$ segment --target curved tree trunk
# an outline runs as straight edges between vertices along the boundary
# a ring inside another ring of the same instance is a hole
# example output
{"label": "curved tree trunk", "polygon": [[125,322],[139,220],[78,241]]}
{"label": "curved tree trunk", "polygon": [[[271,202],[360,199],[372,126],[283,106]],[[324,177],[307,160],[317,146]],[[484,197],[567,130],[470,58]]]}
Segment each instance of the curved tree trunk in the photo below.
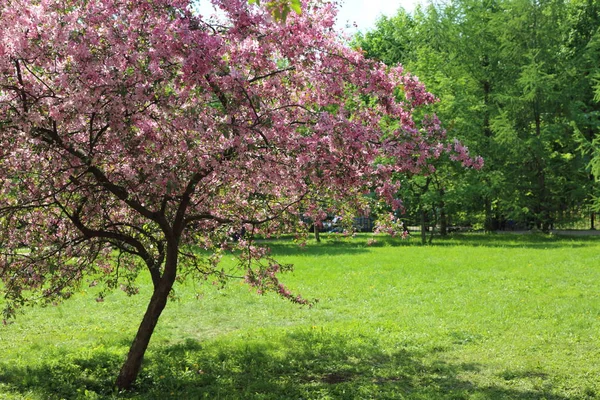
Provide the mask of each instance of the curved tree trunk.
{"label": "curved tree trunk", "polygon": [[119,390],[130,389],[140,371],[144,355],[160,316],[165,307],[176,276],[177,258],[177,245],[174,250],[168,251],[167,258],[165,265],[165,272],[158,283],[155,287],[146,311],[131,346],[125,362],[122,366],[115,383]]}

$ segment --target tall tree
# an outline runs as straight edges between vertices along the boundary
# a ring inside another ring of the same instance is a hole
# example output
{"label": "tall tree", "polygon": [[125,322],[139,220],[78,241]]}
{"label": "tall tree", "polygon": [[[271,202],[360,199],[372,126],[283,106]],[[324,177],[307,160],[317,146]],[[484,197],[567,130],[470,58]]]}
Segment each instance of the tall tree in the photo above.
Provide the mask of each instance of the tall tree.
{"label": "tall tree", "polygon": [[513,12],[504,14],[500,21],[504,27],[501,38],[501,53],[507,66],[505,76],[511,81],[505,81],[500,99],[502,113],[496,121],[497,134],[510,144],[514,151],[509,164],[517,182],[515,194],[521,195],[520,207],[536,226],[544,230],[549,229],[558,211],[568,204],[569,195],[574,195],[573,189],[585,183],[585,173],[575,158],[575,145],[568,122],[568,102],[565,95],[569,85],[565,79],[566,61],[562,48],[565,26],[566,4],[559,0],[537,1],[516,0],[507,2],[505,7]]}
{"label": "tall tree", "polygon": [[[596,151],[598,132],[600,132],[600,98],[597,85],[600,73],[600,3],[590,0],[574,0],[569,3],[566,28],[564,48],[568,63],[565,78],[570,83],[568,93],[567,91],[569,118],[576,132],[577,141],[582,144],[584,151],[584,162],[589,165],[586,171],[591,172],[586,187],[582,188],[589,197],[586,198],[588,204],[593,204],[598,197],[598,188],[593,176],[598,176]],[[592,211],[590,225],[594,227],[594,215]]]}
{"label": "tall tree", "polygon": [[[573,134],[573,124],[586,132],[589,139],[597,129],[597,105],[591,99],[597,51],[592,50],[598,23],[595,2],[584,0],[455,0],[418,9],[412,17],[400,10],[398,17],[381,20],[377,28],[357,40],[369,56],[394,63],[401,62],[409,70],[417,74],[440,101],[433,106],[451,136],[458,137],[486,159],[484,171],[472,180],[468,173],[460,177],[447,175],[448,187],[454,187],[463,203],[463,210],[478,213],[477,208],[483,206],[484,226],[488,229],[497,229],[505,220],[515,220],[547,230],[564,210],[578,209],[593,193],[584,159],[579,156]],[[394,42],[385,38],[407,37],[395,53],[391,47]]]}
{"label": "tall tree", "polygon": [[[443,190],[435,189],[428,197],[439,199],[438,206],[442,234],[446,212],[441,205],[455,205],[454,211],[469,211],[470,215],[480,213],[482,204],[492,204],[491,196],[497,186],[491,184],[498,181],[492,171],[499,153],[490,149],[486,142],[490,140],[489,122],[493,107],[491,98],[493,75],[495,71],[494,57],[496,53],[486,8],[494,8],[477,1],[464,1],[440,5],[432,4],[424,8],[418,8],[412,16],[401,9],[395,17],[379,19],[376,30],[357,37],[356,44],[365,50],[367,56],[384,61],[390,65],[399,63],[420,77],[440,100],[432,106],[443,123],[449,137],[460,137],[472,149],[486,159],[485,173],[476,177],[457,171],[452,167],[439,165],[435,180]],[[415,185],[409,192],[419,192],[423,187],[421,178],[416,178]],[[465,199],[474,199],[470,203]]]}
{"label": "tall tree", "polygon": [[[187,0],[66,1],[62,0],[0,2],[0,200],[0,272],[6,317],[14,315],[17,306],[67,299],[84,280],[111,289],[122,283],[127,293],[135,293],[135,277],[144,269],[151,277],[154,291],[116,383],[119,388],[130,388],[139,371],[144,354],[176,279],[191,276],[201,279],[229,277],[217,264],[223,252],[236,248],[242,277],[260,292],[271,290],[297,303],[307,301],[289,292],[276,276],[284,268],[253,242],[254,235],[286,231],[298,225],[298,216],[316,217],[323,192],[332,200],[351,202],[370,189],[397,206],[391,174],[418,171],[447,149],[466,166],[478,166],[462,147],[445,147],[441,131],[430,124],[421,124],[411,111],[434,100],[417,79],[398,68],[388,68],[348,48],[334,32],[335,8],[319,0],[302,3],[302,14],[288,14],[286,24],[277,23],[265,10],[249,5],[246,0],[214,0],[226,16],[225,24],[212,26],[192,14]],[[243,228],[247,235],[236,242],[228,239]]]}

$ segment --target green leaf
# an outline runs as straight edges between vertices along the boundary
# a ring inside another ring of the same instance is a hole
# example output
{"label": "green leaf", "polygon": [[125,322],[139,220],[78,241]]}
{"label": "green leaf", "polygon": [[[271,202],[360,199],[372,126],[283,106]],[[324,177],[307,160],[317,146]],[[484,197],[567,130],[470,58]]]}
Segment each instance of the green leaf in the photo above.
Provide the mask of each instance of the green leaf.
{"label": "green leaf", "polygon": [[282,15],[280,9],[278,8],[273,8],[272,10],[272,14],[275,19],[275,20],[279,21],[283,21]]}
{"label": "green leaf", "polygon": [[300,0],[291,0],[290,5],[289,5],[291,9],[299,15],[302,13],[301,5]]}
{"label": "green leaf", "polygon": [[283,8],[281,12],[281,21],[285,23],[285,22],[290,11],[289,6],[288,8],[287,6]]}

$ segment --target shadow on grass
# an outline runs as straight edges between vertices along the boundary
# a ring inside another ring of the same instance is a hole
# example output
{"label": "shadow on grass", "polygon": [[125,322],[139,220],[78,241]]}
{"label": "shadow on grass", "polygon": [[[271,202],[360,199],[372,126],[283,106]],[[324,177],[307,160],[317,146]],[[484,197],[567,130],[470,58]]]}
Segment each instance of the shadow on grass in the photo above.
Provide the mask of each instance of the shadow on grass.
{"label": "shadow on grass", "polygon": [[317,328],[287,333],[270,340],[252,339],[210,342],[203,344],[193,341],[162,348],[150,353],[133,392],[115,393],[112,382],[119,366],[120,357],[106,353],[95,353],[86,359],[74,358],[44,363],[35,367],[4,367],[0,373],[0,396],[7,387],[10,393],[27,398],[54,399],[277,399],[464,399],[469,398],[496,399],[567,400],[555,393],[545,375],[524,372],[510,379],[544,379],[543,389],[524,390],[512,388],[502,384],[506,377],[498,377],[498,385],[480,387],[460,377],[464,373],[477,373],[482,366],[471,364],[451,364],[434,360],[435,356],[399,349],[393,353],[383,352],[376,339],[359,335],[352,336],[328,333]]}
{"label": "shadow on grass", "polygon": [[268,244],[272,254],[280,256],[295,256],[299,255],[308,256],[333,256],[349,254],[358,254],[368,252],[368,248],[366,245],[367,238],[360,237],[356,239],[346,238],[342,239],[334,238],[326,238],[320,243],[313,242],[303,246],[301,246],[293,242],[276,241]]}
{"label": "shadow on grass", "polygon": [[[460,246],[503,248],[549,249],[570,248],[580,248],[600,245],[600,236],[584,236],[550,235],[538,233],[469,233],[465,234],[451,234],[445,237],[435,236],[431,244],[426,244],[425,246],[441,247]],[[332,256],[346,254],[356,254],[368,252],[370,247],[419,247],[423,246],[417,234],[407,239],[382,235],[375,236],[375,243],[367,244],[373,236],[369,234],[360,234],[355,237],[344,237],[333,234],[324,234],[321,243],[310,242],[305,247],[301,247],[291,241],[281,240],[267,242],[273,254],[286,256],[293,255],[321,256],[326,255]]]}
{"label": "shadow on grass", "polygon": [[460,245],[464,246],[485,247],[520,248],[541,249],[578,248],[592,246],[596,246],[600,244],[600,237],[594,236],[567,236],[551,234],[533,233],[516,233],[504,232],[487,234],[482,233],[466,234],[456,234],[443,238],[442,237],[434,238],[433,245],[438,246],[453,246]]}
{"label": "shadow on grass", "polygon": [[455,234],[444,238],[440,237],[434,238],[433,242],[433,246],[462,246],[485,247],[521,248],[532,249],[544,249],[575,248],[591,246],[597,246],[600,242],[600,238],[588,236],[570,236],[550,235],[539,233],[492,233],[490,234],[478,233],[472,234]]}

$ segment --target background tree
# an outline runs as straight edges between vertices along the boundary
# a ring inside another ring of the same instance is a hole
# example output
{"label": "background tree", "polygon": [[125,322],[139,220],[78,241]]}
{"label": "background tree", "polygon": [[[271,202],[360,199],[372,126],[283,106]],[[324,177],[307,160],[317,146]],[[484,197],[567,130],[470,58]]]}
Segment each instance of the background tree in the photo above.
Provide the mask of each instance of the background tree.
{"label": "background tree", "polygon": [[[576,133],[577,141],[582,144],[584,152],[583,162],[588,164],[586,170],[591,172],[587,186],[580,188],[587,193],[591,193],[591,198],[586,198],[586,203],[597,203],[598,189],[593,176],[598,176],[596,169],[595,144],[590,147],[591,143],[597,140],[597,133],[600,128],[600,97],[595,97],[595,90],[600,76],[598,67],[600,63],[600,5],[593,1],[582,0],[580,1],[572,1],[568,10],[565,52],[568,57],[568,67],[566,78],[571,83],[568,95],[569,99],[569,116]],[[594,213],[591,213],[591,226],[594,227]]]}
{"label": "background tree", "polygon": [[457,189],[456,194],[463,204],[454,211],[471,214],[472,220],[482,222],[485,229],[492,230],[507,226],[507,221],[518,221],[522,227],[537,227],[547,231],[556,220],[584,208],[594,194],[594,186],[590,181],[585,158],[579,155],[575,133],[577,129],[585,129],[588,139],[597,132],[597,104],[592,101],[597,50],[593,50],[593,37],[598,28],[597,7],[590,1],[530,0],[455,0],[417,9],[412,16],[400,9],[396,17],[381,19],[375,30],[357,38],[357,44],[366,51],[366,55],[392,64],[399,62],[420,77],[440,100],[434,107],[449,135],[457,137],[487,160],[484,172],[473,179],[468,171],[444,178]]}
{"label": "background tree", "polygon": [[[463,209],[472,211],[467,199],[473,199],[478,204],[488,204],[487,210],[490,215],[492,201],[486,193],[495,191],[494,186],[490,184],[493,176],[490,172],[498,155],[486,145],[484,138],[489,135],[489,125],[491,102],[491,75],[495,71],[489,66],[494,64],[490,59],[493,55],[489,21],[484,18],[479,2],[450,3],[444,7],[433,5],[417,9],[413,16],[400,9],[393,18],[382,18],[377,25],[377,29],[357,38],[356,44],[363,48],[368,56],[393,64],[400,63],[428,84],[439,100],[434,106],[435,111],[442,121],[450,137],[461,137],[470,148],[484,155],[486,162],[484,170],[488,172],[473,179],[468,174],[464,174],[451,168],[443,175],[444,185],[455,189],[443,191],[444,203],[465,205]],[[474,222],[463,219],[462,223],[468,225]],[[435,190],[432,196],[439,197],[439,191]],[[474,199],[474,186],[479,188]],[[478,208],[472,215],[481,212]],[[464,8],[470,8],[468,14]],[[402,50],[394,50],[395,46]],[[443,177],[438,174],[438,180]]]}

